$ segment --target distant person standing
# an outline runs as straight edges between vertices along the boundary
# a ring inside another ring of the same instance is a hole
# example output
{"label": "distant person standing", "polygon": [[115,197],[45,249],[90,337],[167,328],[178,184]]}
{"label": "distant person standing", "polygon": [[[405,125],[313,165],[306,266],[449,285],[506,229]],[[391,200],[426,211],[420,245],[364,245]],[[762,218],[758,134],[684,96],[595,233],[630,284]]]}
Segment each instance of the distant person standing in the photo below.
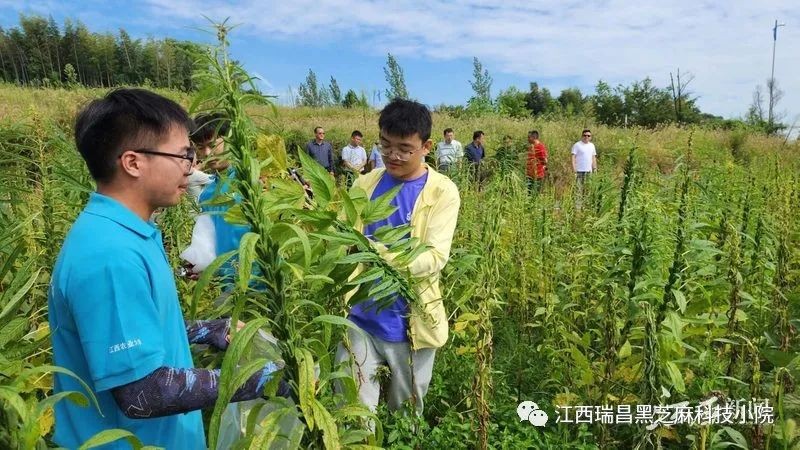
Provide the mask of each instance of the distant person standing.
{"label": "distant person standing", "polygon": [[485,156],[484,142],[484,138],[485,134],[481,131],[475,131],[473,134],[473,141],[465,147],[465,155],[469,162],[476,165],[480,165],[481,161]]}
{"label": "distant person standing", "polygon": [[351,134],[351,139],[349,144],[343,148],[341,153],[342,161],[346,170],[347,186],[350,187],[357,174],[362,174],[367,162],[367,157],[365,149],[361,145],[363,137],[362,133],[355,129]]}
{"label": "distant person standing", "polygon": [[592,132],[588,129],[584,129],[582,133],[582,139],[574,144],[571,151],[572,157],[572,166],[575,173],[577,182],[579,187],[582,191],[584,183],[589,174],[597,170],[597,166],[596,149],[594,144],[590,142],[592,138]]}
{"label": "distant person standing", "polygon": [[480,163],[485,156],[484,141],[484,134],[481,130],[473,132],[473,141],[465,147],[465,155],[470,164],[470,169],[474,179],[479,180],[480,178]]}
{"label": "distant person standing", "polygon": [[496,160],[498,170],[503,173],[507,173],[514,172],[518,162],[518,154],[514,148],[513,137],[509,135],[504,135],[502,146],[497,150],[494,156],[495,162]]}
{"label": "distant person standing", "polygon": [[454,132],[452,128],[446,128],[443,133],[444,139],[437,144],[438,165],[439,171],[447,171],[452,166],[462,159],[464,155],[464,150],[462,144],[458,141],[454,139]]}
{"label": "distant person standing", "polygon": [[381,152],[381,148],[379,142],[375,142],[371,150],[369,158],[367,163],[368,171],[372,171],[372,170],[385,167],[382,156]]}
{"label": "distant person standing", "polygon": [[527,158],[526,171],[529,193],[532,193],[533,191],[540,192],[546,175],[548,159],[548,152],[546,146],[539,139],[539,132],[535,130],[528,132],[528,138],[529,148],[527,154]]}
{"label": "distant person standing", "polygon": [[307,143],[305,148],[306,152],[310,155],[333,176],[334,174],[334,161],[332,147],[331,143],[324,140],[325,132],[322,127],[315,127],[314,130],[315,138]]}

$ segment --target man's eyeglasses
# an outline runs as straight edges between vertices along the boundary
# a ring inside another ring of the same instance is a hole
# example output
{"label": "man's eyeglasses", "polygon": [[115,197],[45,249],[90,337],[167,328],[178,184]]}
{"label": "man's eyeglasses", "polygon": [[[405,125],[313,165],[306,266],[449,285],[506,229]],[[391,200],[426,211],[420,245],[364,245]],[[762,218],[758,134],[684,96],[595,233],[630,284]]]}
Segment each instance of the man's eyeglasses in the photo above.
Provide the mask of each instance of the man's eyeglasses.
{"label": "man's eyeglasses", "polygon": [[589,134],[584,134],[581,136],[586,137],[590,137],[593,135]]}
{"label": "man's eyeglasses", "polygon": [[408,161],[412,155],[417,151],[411,151],[400,149],[395,149],[391,147],[382,146],[379,151],[383,157],[388,158],[393,154],[400,161]]}
{"label": "man's eyeglasses", "polygon": [[191,165],[195,161],[196,157],[196,150],[194,147],[190,147],[186,154],[177,154],[162,152],[157,151],[149,149],[142,149],[132,150],[136,153],[155,155],[176,158],[188,161]]}

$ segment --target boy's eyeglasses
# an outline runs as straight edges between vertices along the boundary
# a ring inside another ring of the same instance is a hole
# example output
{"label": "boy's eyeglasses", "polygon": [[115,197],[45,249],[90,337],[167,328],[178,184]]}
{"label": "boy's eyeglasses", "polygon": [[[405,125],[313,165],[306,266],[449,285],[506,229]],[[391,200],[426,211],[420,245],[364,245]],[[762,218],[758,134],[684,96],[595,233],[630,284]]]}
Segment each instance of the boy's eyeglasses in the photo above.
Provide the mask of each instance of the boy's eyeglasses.
{"label": "boy's eyeglasses", "polygon": [[196,158],[196,151],[194,147],[190,147],[185,155],[157,151],[149,149],[141,149],[133,150],[133,152],[137,153],[155,155],[176,158],[184,160],[189,161],[190,164],[194,162]]}
{"label": "boy's eyeglasses", "polygon": [[417,151],[409,151],[400,149],[396,149],[389,147],[380,147],[379,152],[383,157],[388,158],[393,154],[394,154],[396,158],[400,161],[408,161],[412,155]]}

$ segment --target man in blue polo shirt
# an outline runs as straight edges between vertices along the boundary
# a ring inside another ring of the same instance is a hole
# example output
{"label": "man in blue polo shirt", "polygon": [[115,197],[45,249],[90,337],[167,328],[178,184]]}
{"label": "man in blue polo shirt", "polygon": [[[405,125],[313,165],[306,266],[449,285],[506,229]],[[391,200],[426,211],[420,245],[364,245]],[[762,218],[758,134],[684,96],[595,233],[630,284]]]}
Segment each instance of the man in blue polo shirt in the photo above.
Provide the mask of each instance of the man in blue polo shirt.
{"label": "man in blue polo shirt", "polygon": [[[89,104],[79,113],[75,127],[76,145],[98,187],[68,233],[53,271],[49,295],[49,319],[55,364],[73,371],[88,384],[97,397],[99,409],[63,401],[56,404],[54,441],[62,447],[75,448],[100,431],[119,427],[136,434],[143,444],[175,449],[205,449],[206,445],[200,409],[212,406],[217,399],[219,370],[193,368],[189,343],[209,344],[223,351],[228,346],[230,322],[226,319],[184,324],[172,271],[163,247],[161,233],[149,219],[156,209],[176,205],[186,190],[195,154],[187,136],[194,126],[183,108],[172,101],[143,89],[118,89]],[[265,384],[278,368],[272,362],[252,376],[233,396],[232,402],[261,397]],[[74,379],[56,373],[53,393],[84,390]],[[118,441],[102,448],[129,448],[127,442]]]}

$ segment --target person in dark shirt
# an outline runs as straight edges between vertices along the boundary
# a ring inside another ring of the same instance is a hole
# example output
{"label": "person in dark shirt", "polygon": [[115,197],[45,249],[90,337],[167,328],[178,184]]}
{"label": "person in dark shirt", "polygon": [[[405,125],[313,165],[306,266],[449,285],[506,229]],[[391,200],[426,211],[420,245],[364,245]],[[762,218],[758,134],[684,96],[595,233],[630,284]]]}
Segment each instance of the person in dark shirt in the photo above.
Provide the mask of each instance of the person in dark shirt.
{"label": "person in dark shirt", "polygon": [[323,128],[318,126],[314,128],[315,139],[312,140],[307,143],[305,148],[306,152],[310,155],[333,176],[334,174],[334,162],[332,146],[330,142],[324,140],[325,132]]}
{"label": "person in dark shirt", "polygon": [[473,133],[473,141],[465,147],[465,156],[470,164],[470,171],[473,179],[479,180],[481,171],[480,165],[482,160],[485,156],[484,139],[485,135],[484,132],[479,130]]}

